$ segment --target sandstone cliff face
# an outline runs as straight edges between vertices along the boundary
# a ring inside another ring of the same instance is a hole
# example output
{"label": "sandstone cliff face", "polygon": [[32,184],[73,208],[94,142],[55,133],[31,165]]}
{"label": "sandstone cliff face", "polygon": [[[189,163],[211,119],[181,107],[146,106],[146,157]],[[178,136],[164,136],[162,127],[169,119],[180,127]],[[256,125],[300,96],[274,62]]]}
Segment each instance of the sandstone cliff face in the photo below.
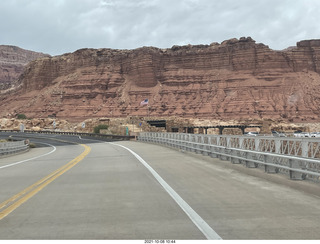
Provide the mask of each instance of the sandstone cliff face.
{"label": "sandstone cliff face", "polygon": [[[173,115],[194,118],[211,118],[223,120],[234,119],[280,119],[292,121],[319,120],[320,96],[320,40],[310,40],[297,43],[297,47],[284,51],[275,51],[263,44],[257,44],[250,37],[227,40],[220,44],[175,46],[170,49],[161,49],[150,47],[145,47],[133,50],[91,49],[82,49],[75,52],[59,56],[40,59],[29,64],[19,81],[22,85],[21,89],[11,96],[2,96],[0,108],[3,116],[16,113],[24,113],[31,117],[45,117],[49,115],[76,120],[94,117],[155,116],[169,116]],[[149,106],[140,106],[140,101],[149,98]],[[20,100],[15,103],[16,95]]]}
{"label": "sandstone cliff face", "polygon": [[34,60],[46,56],[50,56],[44,54],[26,50],[13,46],[4,45],[0,45],[0,94],[5,92],[11,89],[15,89],[19,85],[17,82],[18,78],[23,72],[25,67],[29,62]]}

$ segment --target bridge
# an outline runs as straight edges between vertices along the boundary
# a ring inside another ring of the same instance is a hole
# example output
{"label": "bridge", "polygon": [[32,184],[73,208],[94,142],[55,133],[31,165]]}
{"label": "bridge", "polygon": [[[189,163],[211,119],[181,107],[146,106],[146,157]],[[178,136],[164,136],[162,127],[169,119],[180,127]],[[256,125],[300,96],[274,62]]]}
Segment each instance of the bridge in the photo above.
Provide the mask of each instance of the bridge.
{"label": "bridge", "polygon": [[177,124],[173,121],[161,120],[148,120],[147,123],[152,126],[157,127],[165,128],[168,132],[173,132],[194,133],[194,129],[199,129],[205,132],[203,134],[207,134],[208,130],[213,128],[215,129],[219,129],[219,134],[221,135],[223,134],[223,130],[227,128],[236,128],[241,130],[242,134],[244,134],[246,128],[262,128],[262,126],[260,125],[247,125],[243,124],[231,125],[213,125],[207,126],[187,125],[189,126]]}
{"label": "bridge", "polygon": [[184,127],[184,131],[187,133],[194,133],[194,129],[196,128],[204,130],[204,134],[207,134],[208,129],[215,128],[219,129],[219,135],[221,135],[223,134],[223,130],[227,128],[236,128],[241,130],[242,134],[245,134],[245,129],[248,128],[262,128],[262,126],[260,125],[215,125],[211,126],[186,126]]}
{"label": "bridge", "polygon": [[212,135],[193,135],[178,133],[142,133],[137,142],[126,138],[96,137],[81,134],[0,132],[0,138],[11,138],[18,141],[28,140],[36,146],[25,152],[0,159],[0,239],[13,240],[73,239],[78,240],[141,240],[145,243],[178,243],[182,240],[224,239],[233,240],[290,240],[320,239],[320,186],[318,180],[319,145],[316,139],[303,138],[283,138]]}

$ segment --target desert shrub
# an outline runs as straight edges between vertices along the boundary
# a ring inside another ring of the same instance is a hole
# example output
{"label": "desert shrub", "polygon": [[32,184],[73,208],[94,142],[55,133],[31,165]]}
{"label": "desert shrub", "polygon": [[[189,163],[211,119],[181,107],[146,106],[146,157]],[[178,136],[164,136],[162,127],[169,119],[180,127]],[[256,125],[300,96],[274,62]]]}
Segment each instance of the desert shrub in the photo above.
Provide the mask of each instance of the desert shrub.
{"label": "desert shrub", "polygon": [[24,114],[17,114],[17,119],[27,119],[26,115]]}
{"label": "desert shrub", "polygon": [[36,148],[36,145],[33,143],[29,143],[29,148]]}
{"label": "desert shrub", "polygon": [[108,129],[108,125],[104,124],[101,124],[95,127],[94,128],[94,133],[96,133],[96,134],[100,133],[100,130],[103,129]]}

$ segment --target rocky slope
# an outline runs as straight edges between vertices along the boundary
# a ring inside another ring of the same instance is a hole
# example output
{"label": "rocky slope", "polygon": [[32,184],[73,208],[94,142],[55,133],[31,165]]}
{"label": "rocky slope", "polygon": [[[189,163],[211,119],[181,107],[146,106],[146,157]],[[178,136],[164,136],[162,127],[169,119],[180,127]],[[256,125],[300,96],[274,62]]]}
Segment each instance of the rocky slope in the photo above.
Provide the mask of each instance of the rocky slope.
{"label": "rocky slope", "polygon": [[[21,112],[30,117],[40,117],[55,116],[75,121],[96,117],[155,116],[165,117],[173,115],[188,118],[211,118],[220,120],[279,119],[296,122],[319,120],[320,102],[320,40],[309,40],[298,42],[296,47],[281,51],[275,51],[263,44],[257,44],[250,37],[209,44],[201,45],[174,46],[169,49],[160,49],[152,47],[145,47],[133,50],[93,49],[83,49],[59,56],[39,59],[30,63],[18,81],[21,87],[14,92],[0,96],[0,116],[9,117]],[[140,106],[140,101],[149,98],[149,106]]]}
{"label": "rocky slope", "polygon": [[29,62],[41,57],[50,56],[41,53],[25,50],[15,46],[0,45],[0,92],[3,93],[7,92],[8,90],[17,88],[19,85],[17,82],[18,78],[23,72],[25,67]]}

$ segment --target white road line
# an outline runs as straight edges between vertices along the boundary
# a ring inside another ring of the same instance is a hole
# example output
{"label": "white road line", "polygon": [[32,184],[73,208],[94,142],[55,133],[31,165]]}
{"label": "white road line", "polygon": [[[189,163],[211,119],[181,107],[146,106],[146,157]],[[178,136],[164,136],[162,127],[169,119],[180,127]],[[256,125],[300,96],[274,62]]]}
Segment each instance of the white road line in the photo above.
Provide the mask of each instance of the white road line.
{"label": "white road line", "polygon": [[175,192],[162,178],[153,168],[136,153],[130,149],[124,146],[117,144],[113,143],[109,143],[113,145],[119,146],[127,150],[135,156],[151,173],[156,179],[176,202],[192,221],[205,236],[208,240],[220,240],[222,239],[204,220]]}
{"label": "white road line", "polygon": [[1,169],[9,167],[23,163],[39,158],[50,154],[56,151],[56,147],[50,144],[44,143],[38,143],[41,144],[48,145],[54,148],[53,149],[53,150],[45,154],[35,157],[21,161],[17,162],[2,166],[0,166],[0,170]]}

